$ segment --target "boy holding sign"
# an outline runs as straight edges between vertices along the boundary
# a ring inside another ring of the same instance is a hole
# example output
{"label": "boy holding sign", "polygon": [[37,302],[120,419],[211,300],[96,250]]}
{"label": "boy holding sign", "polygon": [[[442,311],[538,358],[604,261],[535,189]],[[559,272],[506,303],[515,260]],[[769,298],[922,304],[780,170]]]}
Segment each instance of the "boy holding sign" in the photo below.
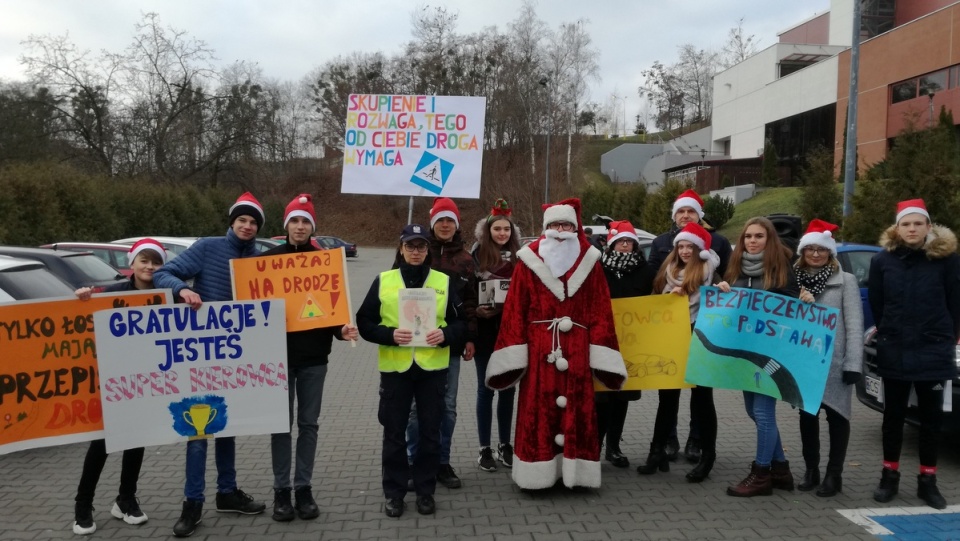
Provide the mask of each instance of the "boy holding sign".
{"label": "boy holding sign", "polygon": [[[295,399],[297,404],[296,417],[298,432],[296,444],[296,463],[292,488],[297,499],[294,507],[291,497],[291,431],[271,435],[271,450],[274,479],[274,505],[272,518],[277,521],[291,521],[296,515],[305,520],[317,519],[320,512],[312,494],[311,482],[317,445],[318,425],[327,366],[333,338],[355,340],[359,337],[357,327],[349,324],[341,327],[327,327],[287,333],[289,400],[290,422],[292,427]],[[300,194],[287,205],[284,218],[284,227],[287,233],[286,243],[264,252],[263,256],[309,252],[318,250],[310,241],[316,226],[315,212],[310,194]]]}
{"label": "boy holding sign", "polygon": [[[233,300],[229,263],[231,259],[256,255],[255,238],[264,221],[264,214],[261,204],[247,191],[229,209],[229,228],[225,237],[210,237],[199,240],[179,256],[157,271],[154,278],[156,287],[172,290],[175,298],[181,300],[196,310],[205,302]],[[185,496],[182,514],[172,530],[178,538],[192,535],[201,521],[204,498],[207,449],[207,439],[199,439],[187,442]],[[264,512],[265,504],[256,501],[237,487],[235,464],[235,437],[215,438],[215,454],[218,473],[216,502],[218,511],[246,514],[258,514]],[[185,281],[194,278],[193,287],[189,287]]]}
{"label": "boy holding sign", "polygon": [[[97,484],[106,462],[107,452],[104,438],[91,442],[86,455],[75,501],[75,521],[72,528],[76,535],[88,535],[96,532],[96,524],[93,518],[93,501]],[[166,261],[166,252],[159,242],[146,237],[134,244],[128,252],[127,258],[133,272],[130,280],[107,287],[103,292],[112,292],[154,289],[153,275]],[[141,447],[123,451],[119,493],[111,510],[111,515],[129,524],[138,525],[146,522],[148,517],[141,511],[136,495],[138,479],[145,449]],[[78,298],[85,301],[90,299],[93,289],[86,286],[75,291]]]}

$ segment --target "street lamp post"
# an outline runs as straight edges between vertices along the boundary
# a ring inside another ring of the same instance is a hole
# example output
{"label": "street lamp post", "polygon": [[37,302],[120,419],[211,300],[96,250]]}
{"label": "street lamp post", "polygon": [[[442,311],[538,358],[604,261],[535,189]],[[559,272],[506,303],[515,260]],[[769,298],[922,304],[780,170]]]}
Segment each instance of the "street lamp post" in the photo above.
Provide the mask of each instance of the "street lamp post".
{"label": "street lamp post", "polygon": [[539,80],[539,84],[547,89],[547,108],[548,122],[546,142],[545,161],[545,190],[544,203],[549,203],[550,169],[550,140],[552,129],[551,100],[551,94],[549,85],[550,81],[549,77],[544,76]]}

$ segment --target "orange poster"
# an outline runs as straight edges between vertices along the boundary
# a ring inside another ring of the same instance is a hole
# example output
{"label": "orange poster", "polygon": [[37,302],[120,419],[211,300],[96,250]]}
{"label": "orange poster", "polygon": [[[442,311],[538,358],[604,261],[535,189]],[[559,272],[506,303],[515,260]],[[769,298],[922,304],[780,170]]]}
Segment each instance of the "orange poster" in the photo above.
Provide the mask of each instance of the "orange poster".
{"label": "orange poster", "polygon": [[95,311],[115,308],[170,303],[170,293],[166,290],[149,290],[94,295],[88,302],[73,298],[57,300],[25,301],[0,305],[0,349],[3,353],[0,363],[0,454],[27,449],[87,441],[103,437],[102,411],[100,401],[93,317]]}
{"label": "orange poster", "polygon": [[231,260],[234,300],[284,299],[286,308],[286,327],[288,332],[343,325],[352,321],[344,251],[339,248],[332,250],[324,250]]}

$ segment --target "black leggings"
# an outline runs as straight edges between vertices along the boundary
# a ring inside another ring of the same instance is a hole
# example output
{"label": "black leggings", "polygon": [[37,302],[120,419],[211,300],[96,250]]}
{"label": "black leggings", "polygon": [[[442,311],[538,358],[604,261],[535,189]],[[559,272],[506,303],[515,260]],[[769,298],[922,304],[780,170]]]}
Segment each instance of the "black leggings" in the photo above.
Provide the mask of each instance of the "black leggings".
{"label": "black leggings", "polygon": [[[828,406],[823,405],[822,409],[826,412],[830,444],[826,473],[842,473],[850,434],[850,421]],[[800,410],[799,424],[802,447],[802,453],[807,469],[813,469],[818,468],[820,463],[819,410],[816,415]]]}
{"label": "black leggings", "polygon": [[[95,495],[95,491],[106,462],[107,454],[104,439],[91,441],[85,458],[81,478],[79,483],[76,501],[92,503]],[[144,453],[144,448],[135,448],[123,451],[120,480],[119,495],[124,497],[131,498],[135,496],[137,489],[137,483],[142,464]]]}
{"label": "black leggings", "polygon": [[942,420],[943,394],[943,381],[907,381],[883,378],[884,411],[882,428],[883,456],[884,461],[896,462],[900,460],[903,437],[903,426],[908,405],[911,386],[916,391],[920,424],[919,439],[919,459],[922,466],[937,466],[937,460],[939,439]]}
{"label": "black leggings", "polygon": [[629,401],[612,399],[602,402],[597,402],[596,407],[598,423],[598,433],[601,447],[606,439],[606,448],[608,452],[620,450],[620,442],[623,432],[628,409]]}
{"label": "black leggings", "polygon": [[[703,452],[715,453],[716,449],[717,429],[717,417],[713,397],[713,388],[701,386],[691,388],[691,417],[695,418],[699,426],[701,448]],[[677,389],[662,389],[658,391],[659,401],[652,442],[654,446],[661,446],[666,444],[676,428],[681,390]]]}

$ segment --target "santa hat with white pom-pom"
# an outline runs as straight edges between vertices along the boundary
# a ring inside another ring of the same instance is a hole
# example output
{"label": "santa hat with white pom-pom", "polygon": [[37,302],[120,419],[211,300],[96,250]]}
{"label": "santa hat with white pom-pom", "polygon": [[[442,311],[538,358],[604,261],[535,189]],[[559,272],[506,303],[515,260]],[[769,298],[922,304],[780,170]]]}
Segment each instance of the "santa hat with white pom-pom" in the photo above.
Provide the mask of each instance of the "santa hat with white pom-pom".
{"label": "santa hat with white pom-pom", "polygon": [[298,216],[306,218],[316,230],[316,220],[314,208],[312,201],[312,196],[309,194],[301,194],[296,197],[286,206],[283,226],[285,229],[291,218]]}
{"label": "santa hat with white pom-pom", "polygon": [[676,236],[673,241],[674,247],[681,241],[686,241],[692,243],[700,249],[699,258],[706,261],[711,259],[711,248],[712,238],[710,233],[697,223],[691,222],[686,225]]}
{"label": "santa hat with white pom-pom", "polygon": [[801,252],[808,245],[820,246],[826,248],[835,256],[837,255],[837,245],[833,233],[838,230],[838,226],[819,219],[814,219],[809,224],[805,234],[801,238],[798,244],[797,253]]}

